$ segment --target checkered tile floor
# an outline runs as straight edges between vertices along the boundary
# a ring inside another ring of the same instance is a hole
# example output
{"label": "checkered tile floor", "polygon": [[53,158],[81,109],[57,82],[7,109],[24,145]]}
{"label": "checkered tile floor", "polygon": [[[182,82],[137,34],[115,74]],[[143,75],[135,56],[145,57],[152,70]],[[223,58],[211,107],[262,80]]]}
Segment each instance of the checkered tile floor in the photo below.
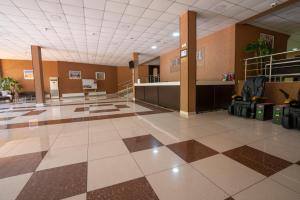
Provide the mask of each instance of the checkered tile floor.
{"label": "checkered tile floor", "polygon": [[[246,200],[280,200],[300,200],[300,133],[296,131],[286,130],[269,122],[263,122],[232,117],[223,112],[206,113],[189,119],[180,118],[176,112],[165,112],[142,115],[58,124],[1,130],[1,139],[4,135],[11,138],[0,146],[0,199],[8,200],[13,199],[68,199],[134,200],[223,200],[227,199]],[[85,112],[87,109],[78,109],[77,112]]]}

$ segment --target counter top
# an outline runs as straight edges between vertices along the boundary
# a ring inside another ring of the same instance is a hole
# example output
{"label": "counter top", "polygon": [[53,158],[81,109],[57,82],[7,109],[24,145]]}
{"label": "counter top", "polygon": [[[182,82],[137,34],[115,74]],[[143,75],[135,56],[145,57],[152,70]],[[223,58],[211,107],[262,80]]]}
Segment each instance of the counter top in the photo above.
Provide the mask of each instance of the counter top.
{"label": "counter top", "polygon": [[197,80],[196,85],[235,85],[235,82],[233,81],[220,81],[216,80],[218,81],[198,81]]}
{"label": "counter top", "polygon": [[138,86],[179,86],[180,84],[180,82],[179,81],[176,81],[172,82],[164,82],[148,83],[139,83],[141,84],[136,83],[133,85]]}
{"label": "counter top", "polygon": [[[139,83],[141,84],[136,83],[133,85],[138,86],[179,86],[180,84],[180,82],[178,81],[175,81],[171,82],[164,82],[148,83]],[[233,81],[198,81],[197,80],[196,85],[233,85],[236,83]]]}

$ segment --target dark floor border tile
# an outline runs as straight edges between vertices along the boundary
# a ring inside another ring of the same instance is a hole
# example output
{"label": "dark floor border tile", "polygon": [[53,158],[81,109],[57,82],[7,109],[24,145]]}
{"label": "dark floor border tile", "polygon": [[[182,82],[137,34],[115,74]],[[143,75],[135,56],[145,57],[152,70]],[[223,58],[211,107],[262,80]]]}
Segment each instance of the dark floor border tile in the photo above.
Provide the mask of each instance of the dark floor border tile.
{"label": "dark floor border tile", "polygon": [[17,200],[36,200],[51,199],[56,200],[70,197],[81,194],[87,192],[87,162],[82,162],[84,163],[79,163],[65,166],[38,171],[33,174],[17,197]]}
{"label": "dark floor border tile", "polygon": [[284,169],[292,164],[291,162],[285,160],[269,154],[254,148],[245,145],[225,152],[223,152],[223,154],[236,161],[262,174],[268,177]]}
{"label": "dark floor border tile", "polygon": [[141,178],[136,179],[125,182],[111,186],[96,190],[88,192],[87,195],[87,200],[159,200],[159,199],[149,183],[145,177],[141,177]]}
{"label": "dark floor border tile", "polygon": [[90,113],[100,113],[109,112],[113,112],[120,111],[120,110],[116,108],[117,109],[109,109],[95,110],[90,111]]}
{"label": "dark floor border tile", "polygon": [[39,152],[26,154],[13,156],[6,157],[0,158],[0,179],[18,175],[28,173],[34,172],[44,157],[46,155],[47,151],[42,151],[44,152]]}
{"label": "dark floor border tile", "polygon": [[22,115],[23,116],[29,116],[38,115],[46,111],[47,110],[34,110],[30,111]]}

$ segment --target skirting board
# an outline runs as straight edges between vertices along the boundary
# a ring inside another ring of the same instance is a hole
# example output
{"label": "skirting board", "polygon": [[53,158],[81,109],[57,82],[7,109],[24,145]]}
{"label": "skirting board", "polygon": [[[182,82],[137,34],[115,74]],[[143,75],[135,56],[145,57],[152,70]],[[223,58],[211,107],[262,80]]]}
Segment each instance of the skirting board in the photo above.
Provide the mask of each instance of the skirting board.
{"label": "skirting board", "polygon": [[63,98],[72,97],[84,97],[84,93],[63,93],[62,96]]}
{"label": "skirting board", "polygon": [[[84,97],[84,93],[63,93],[62,96],[63,98],[74,97]],[[88,96],[96,96],[105,95],[106,93],[106,91],[103,91],[99,92],[90,92],[89,91]]]}
{"label": "skirting board", "polygon": [[100,92],[90,92],[89,91],[88,96],[95,96],[106,95],[106,91],[102,91]]}

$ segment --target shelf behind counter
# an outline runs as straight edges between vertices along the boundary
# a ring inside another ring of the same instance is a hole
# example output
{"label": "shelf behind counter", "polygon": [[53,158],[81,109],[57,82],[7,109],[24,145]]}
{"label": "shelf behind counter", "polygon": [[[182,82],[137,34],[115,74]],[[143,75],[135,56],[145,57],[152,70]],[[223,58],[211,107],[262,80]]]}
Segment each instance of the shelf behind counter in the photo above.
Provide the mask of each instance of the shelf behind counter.
{"label": "shelf behind counter", "polygon": [[[234,92],[234,81],[197,81],[196,92],[196,110],[197,112],[214,110],[226,108],[231,101],[231,97]],[[175,82],[165,82],[149,83],[145,83],[135,84],[135,98],[149,103],[176,110],[180,110],[180,82],[179,81]]]}

